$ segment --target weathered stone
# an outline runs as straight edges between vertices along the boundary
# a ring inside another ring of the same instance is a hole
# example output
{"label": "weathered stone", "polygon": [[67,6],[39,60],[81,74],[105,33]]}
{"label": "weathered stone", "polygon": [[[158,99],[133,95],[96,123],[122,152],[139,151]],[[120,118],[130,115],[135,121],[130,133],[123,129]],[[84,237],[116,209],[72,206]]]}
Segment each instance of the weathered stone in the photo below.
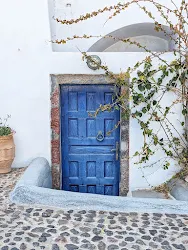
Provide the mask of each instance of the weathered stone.
{"label": "weathered stone", "polygon": [[149,230],[150,233],[153,237],[157,232],[157,230]]}
{"label": "weathered stone", "polygon": [[53,244],[52,246],[52,250],[60,250],[59,246],[57,244]]}
{"label": "weathered stone", "polygon": [[2,242],[7,243],[10,241],[9,237],[8,239],[6,239]]}
{"label": "weathered stone", "polygon": [[123,236],[119,235],[115,235],[114,237],[118,239],[123,239]]}
{"label": "weathered stone", "polygon": [[29,230],[30,230],[31,226],[23,226],[22,228],[24,231]]}
{"label": "weathered stone", "polygon": [[50,229],[46,232],[50,233],[54,233],[53,234],[57,232],[57,230],[55,229]]}
{"label": "weathered stone", "polygon": [[185,246],[184,246],[181,244],[172,244],[173,247],[177,249],[186,250]]}
{"label": "weathered stone", "polygon": [[94,243],[95,242],[99,241],[103,239],[103,237],[99,236],[95,236],[91,239]]}
{"label": "weathered stone", "polygon": [[115,243],[119,241],[113,237],[107,237],[107,241],[111,243]]}
{"label": "weathered stone", "polygon": [[126,236],[125,241],[132,242],[134,241],[134,238],[132,237],[127,237]]}
{"label": "weathered stone", "polygon": [[67,226],[63,226],[59,228],[59,231],[64,231],[68,229],[68,227]]}
{"label": "weathered stone", "polygon": [[67,250],[74,250],[79,248],[79,247],[73,244],[66,244],[65,246]]}
{"label": "weathered stone", "polygon": [[46,242],[47,240],[48,239],[44,236],[40,236],[42,237],[39,237],[38,241],[41,242]]}
{"label": "weathered stone", "polygon": [[123,240],[120,244],[119,242],[119,246],[122,247],[126,246],[128,243],[124,241]]}
{"label": "weathered stone", "polygon": [[51,237],[51,234],[47,233],[42,233],[41,237]]}
{"label": "weathered stone", "polygon": [[91,250],[92,250],[96,249],[95,245],[90,243],[85,243],[87,244],[82,244],[80,247],[84,249]]}
{"label": "weathered stone", "polygon": [[80,230],[87,233],[87,232],[91,231],[91,228],[87,227],[80,227]]}
{"label": "weathered stone", "polygon": [[37,227],[33,229],[30,231],[36,233],[41,233],[45,231],[45,228],[43,227]]}
{"label": "weathered stone", "polygon": [[79,235],[82,237],[90,237],[90,234],[88,233],[83,233]]}
{"label": "weathered stone", "polygon": [[29,237],[25,237],[25,241],[27,242],[31,242],[31,238]]}
{"label": "weathered stone", "polygon": [[24,250],[28,248],[27,247],[25,243],[22,243],[20,246],[20,250]]}
{"label": "weathered stone", "polygon": [[79,233],[76,229],[72,229],[70,230],[74,235],[78,235]]}
{"label": "weathered stone", "polygon": [[23,239],[20,237],[14,237],[14,241],[21,241]]}
{"label": "weathered stone", "polygon": [[38,235],[30,232],[28,232],[28,234],[29,236],[34,238],[38,237]]}
{"label": "weathered stone", "polygon": [[39,214],[40,213],[37,212],[33,213],[33,216],[39,216]]}
{"label": "weathered stone", "polygon": [[51,213],[47,212],[43,212],[42,214],[43,215],[41,216],[46,218],[51,216]]}
{"label": "weathered stone", "polygon": [[150,240],[152,238],[149,236],[142,236],[141,238],[145,240]]}
{"label": "weathered stone", "polygon": [[107,230],[105,229],[104,231],[107,236],[112,236],[113,235],[113,231],[109,230]]}
{"label": "weathered stone", "polygon": [[23,235],[25,233],[22,231],[18,232],[16,232],[16,235]]}
{"label": "weathered stone", "polygon": [[169,245],[169,242],[168,241],[164,241],[160,244],[163,245]]}
{"label": "weathered stone", "polygon": [[169,245],[164,245],[160,247],[164,250],[172,250],[172,247]]}
{"label": "weathered stone", "polygon": [[71,242],[74,244],[79,244],[79,238],[77,237],[70,237]]}
{"label": "weathered stone", "polygon": [[[97,249],[102,250],[107,249],[138,250],[142,249],[149,250],[172,250],[176,249],[185,250],[188,244],[188,221],[188,215],[160,214],[155,213],[151,214],[147,213],[143,214],[131,213],[116,213],[102,211],[96,212],[92,210],[88,211],[84,210],[77,211],[71,210],[67,211],[61,210],[56,211],[51,209],[39,208],[30,209],[28,207],[12,205],[6,205],[6,209],[0,209],[0,240],[2,243],[0,249],[5,250],[19,249],[23,250],[27,249],[34,250],[39,249],[60,250],[63,246],[63,249],[81,249],[92,250]],[[4,196],[4,191],[7,181],[3,185],[3,192],[0,186],[0,208],[7,199],[7,194]],[[47,213],[49,217],[42,216]]]}
{"label": "weathered stone", "polygon": [[33,246],[36,247],[38,247],[40,244],[37,242],[33,242]]}
{"label": "weathered stone", "polygon": [[97,235],[101,234],[101,228],[94,228],[93,230],[93,234]]}
{"label": "weathered stone", "polygon": [[137,241],[136,239],[136,243],[140,245],[147,245],[143,242],[145,241],[140,240],[139,238]]}
{"label": "weathered stone", "polygon": [[8,246],[4,246],[0,249],[3,250],[8,250],[10,248]]}
{"label": "weathered stone", "polygon": [[84,239],[80,242],[85,243],[90,243],[90,241],[85,239]]}
{"label": "weathered stone", "polygon": [[58,223],[59,225],[63,225],[68,223],[68,221],[66,220],[59,220]]}
{"label": "weathered stone", "polygon": [[101,240],[98,244],[98,248],[99,250],[103,250],[106,249],[106,244],[102,241]]}
{"label": "weathered stone", "polygon": [[136,250],[140,250],[141,249],[139,245],[133,245],[132,248]]}
{"label": "weathered stone", "polygon": [[5,233],[5,237],[10,237],[11,235],[11,233]]}
{"label": "weathered stone", "polygon": [[67,236],[71,235],[67,232],[64,232],[59,235],[61,236]]}
{"label": "weathered stone", "polygon": [[26,209],[27,214],[28,213],[31,213],[33,210],[33,208],[28,208],[30,209]]}
{"label": "weathered stone", "polygon": [[110,250],[120,249],[119,248],[118,246],[113,244],[114,245],[109,245],[107,249]]}
{"label": "weathered stone", "polygon": [[149,242],[149,246],[153,248],[153,249],[157,249],[158,247],[158,245],[153,242]]}

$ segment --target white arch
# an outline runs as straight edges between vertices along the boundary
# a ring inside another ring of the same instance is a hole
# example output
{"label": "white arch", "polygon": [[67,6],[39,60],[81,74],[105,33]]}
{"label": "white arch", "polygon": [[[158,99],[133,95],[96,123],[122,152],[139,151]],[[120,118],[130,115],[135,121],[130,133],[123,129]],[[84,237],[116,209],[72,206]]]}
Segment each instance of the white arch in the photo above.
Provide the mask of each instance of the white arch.
{"label": "white arch", "polygon": [[[122,39],[131,38],[131,39],[139,42],[143,45],[145,46],[149,45],[150,41],[154,42],[160,46],[157,46],[157,51],[167,51],[165,50],[171,51],[173,50],[175,46],[174,41],[170,39],[170,37],[165,35],[165,33],[161,31],[157,32],[155,29],[155,24],[153,23],[136,23],[138,24],[134,24],[123,27],[108,34],[108,35]],[[102,38],[94,44],[89,48],[88,52],[100,52],[109,51],[113,52],[114,48],[114,52],[118,52],[114,45],[121,42],[119,42],[118,41],[111,38]],[[131,46],[131,50],[127,45],[127,51],[132,52],[139,51],[143,51],[141,50],[137,50],[139,49],[134,47],[136,46]],[[167,34],[172,34],[169,27],[167,26],[163,26]],[[150,50],[155,51],[156,46],[151,46]],[[124,46],[124,51],[125,53],[126,49]],[[145,44],[143,44],[144,42],[144,38],[145,40]],[[119,53],[121,50],[120,48]]]}

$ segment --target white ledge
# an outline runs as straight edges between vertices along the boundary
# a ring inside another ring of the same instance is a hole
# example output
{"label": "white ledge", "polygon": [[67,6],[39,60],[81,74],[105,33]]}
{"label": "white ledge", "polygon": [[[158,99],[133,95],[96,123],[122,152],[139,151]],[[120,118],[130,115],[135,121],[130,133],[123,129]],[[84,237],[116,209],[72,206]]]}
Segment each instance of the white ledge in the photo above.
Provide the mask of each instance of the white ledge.
{"label": "white ledge", "polygon": [[160,213],[181,214],[188,214],[188,202],[184,201],[168,200],[162,199],[140,198],[123,197],[113,196],[106,196],[94,194],[80,193],[71,192],[60,190],[55,190],[51,189],[52,185],[51,172],[50,167],[47,161],[43,158],[37,158],[32,162],[11,193],[10,198],[11,202],[18,204],[40,205],[53,207],[65,209],[86,210],[101,210],[105,211],[128,212]]}

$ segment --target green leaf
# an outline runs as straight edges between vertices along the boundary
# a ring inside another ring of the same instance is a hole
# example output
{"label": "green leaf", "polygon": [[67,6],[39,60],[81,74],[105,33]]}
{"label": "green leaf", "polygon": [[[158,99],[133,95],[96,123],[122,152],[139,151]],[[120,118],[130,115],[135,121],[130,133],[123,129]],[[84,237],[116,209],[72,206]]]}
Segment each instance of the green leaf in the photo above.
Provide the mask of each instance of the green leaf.
{"label": "green leaf", "polygon": [[143,109],[142,107],[142,112],[145,114],[147,112],[147,108],[145,106]]}
{"label": "green leaf", "polygon": [[157,101],[155,99],[153,102],[154,107],[157,103]]}
{"label": "green leaf", "polygon": [[164,170],[167,170],[169,168],[170,164],[171,163],[167,162],[163,165]]}
{"label": "green leaf", "polygon": [[146,84],[146,89],[150,90],[151,88],[151,84],[147,83],[149,84]]}
{"label": "green leaf", "polygon": [[134,156],[138,156],[139,154],[139,152],[137,150],[134,155]]}
{"label": "green leaf", "polygon": [[183,109],[182,112],[182,113],[184,116],[187,115],[187,109]]}
{"label": "green leaf", "polygon": [[145,90],[145,87],[141,84],[137,86],[139,87],[138,88],[141,92]]}
{"label": "green leaf", "polygon": [[151,106],[149,103],[147,106],[148,112],[150,110]]}
{"label": "green leaf", "polygon": [[154,143],[155,147],[158,143],[158,137],[156,135],[153,137]]}

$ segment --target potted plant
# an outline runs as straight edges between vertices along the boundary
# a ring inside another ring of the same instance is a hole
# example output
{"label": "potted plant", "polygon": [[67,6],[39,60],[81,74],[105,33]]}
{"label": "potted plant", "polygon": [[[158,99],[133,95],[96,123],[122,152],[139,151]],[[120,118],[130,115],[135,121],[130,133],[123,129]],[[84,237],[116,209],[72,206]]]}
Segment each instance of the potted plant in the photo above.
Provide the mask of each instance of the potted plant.
{"label": "potted plant", "polygon": [[8,114],[7,118],[3,119],[0,118],[0,174],[5,173],[9,173],[11,170],[11,166],[13,161],[15,157],[15,146],[13,136],[13,132],[11,128],[7,125],[7,122],[10,117]]}

